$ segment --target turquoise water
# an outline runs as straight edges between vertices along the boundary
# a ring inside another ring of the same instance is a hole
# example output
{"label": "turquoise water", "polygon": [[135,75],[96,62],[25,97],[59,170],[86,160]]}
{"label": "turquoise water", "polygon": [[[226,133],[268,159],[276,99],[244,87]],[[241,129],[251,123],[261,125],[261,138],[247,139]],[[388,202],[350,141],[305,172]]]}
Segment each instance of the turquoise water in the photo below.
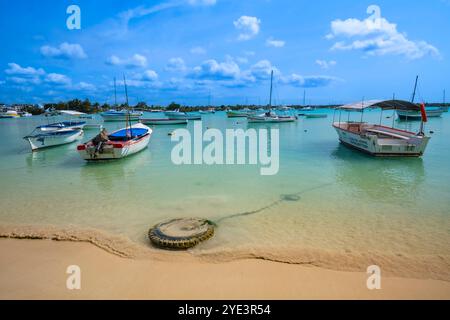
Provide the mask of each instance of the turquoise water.
{"label": "turquoise water", "polygon": [[[0,223],[89,227],[125,236],[131,240],[144,246],[148,246],[146,235],[149,226],[168,218],[197,216],[216,220],[231,215],[270,207],[257,213],[222,220],[214,238],[200,246],[197,250],[204,252],[242,252],[262,247],[270,249],[273,256],[292,248],[346,253],[379,252],[420,258],[429,255],[449,257],[450,251],[450,113],[445,113],[443,117],[429,119],[425,130],[434,132],[423,158],[374,158],[346,148],[338,143],[337,134],[331,126],[333,113],[330,109],[328,118],[301,119],[296,123],[289,123],[266,125],[246,123],[244,118],[227,119],[224,112],[203,116],[203,128],[278,128],[280,133],[280,170],[275,176],[261,176],[256,165],[173,165],[170,156],[174,144],[168,134],[180,126],[155,126],[148,149],[131,157],[114,162],[88,163],[82,160],[76,152],[76,143],[31,153],[26,141],[20,139],[44,121],[41,117],[0,120],[1,149],[0,162]],[[394,121],[397,127],[418,130],[419,123]],[[378,123],[380,112],[365,112],[364,120]],[[383,123],[391,125],[390,113],[384,113]],[[106,123],[108,130],[119,128],[122,124]],[[96,133],[87,131],[84,141]],[[191,121],[186,128],[192,131],[193,125]],[[352,120],[359,120],[359,114],[354,114]]]}

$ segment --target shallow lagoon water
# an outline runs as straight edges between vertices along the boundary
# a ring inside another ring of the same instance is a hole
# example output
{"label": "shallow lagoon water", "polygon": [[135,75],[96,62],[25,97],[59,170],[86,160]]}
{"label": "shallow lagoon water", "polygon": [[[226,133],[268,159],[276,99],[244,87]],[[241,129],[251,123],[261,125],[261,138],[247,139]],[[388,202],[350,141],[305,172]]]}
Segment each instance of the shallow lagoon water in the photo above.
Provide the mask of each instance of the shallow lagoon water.
{"label": "shallow lagoon water", "polygon": [[[328,110],[328,118],[308,119],[300,118],[299,122],[269,125],[247,124],[244,118],[227,119],[224,112],[203,116],[203,128],[278,128],[280,135],[280,170],[275,176],[260,176],[259,165],[174,165],[169,157],[174,144],[168,134],[180,126],[155,126],[148,149],[131,157],[113,162],[87,163],[78,156],[75,143],[31,153],[26,141],[20,139],[46,120],[41,117],[17,119],[0,119],[1,148],[0,163],[0,222],[4,224],[19,224],[89,227],[124,236],[143,246],[148,246],[146,234],[149,227],[167,218],[199,216],[220,222],[214,238],[195,249],[194,253],[214,256],[252,253],[282,261],[288,260],[286,250],[302,250],[348,254],[363,254],[370,252],[421,259],[431,255],[444,258],[442,278],[447,279],[449,273],[448,260],[450,253],[450,113],[445,113],[442,118],[431,118],[426,125],[426,132],[435,131],[423,158],[374,158],[339,145],[336,132],[331,126],[334,111]],[[395,121],[396,127],[416,131],[420,123]],[[371,111],[364,114],[365,121],[379,122],[380,112]],[[108,130],[122,127],[121,123],[105,123]],[[383,124],[390,125],[393,119],[385,119],[392,114],[384,113]],[[87,131],[84,141],[96,133]],[[352,119],[359,120],[360,114],[353,114]],[[191,121],[185,128],[194,129]],[[252,214],[239,214],[258,211]]]}

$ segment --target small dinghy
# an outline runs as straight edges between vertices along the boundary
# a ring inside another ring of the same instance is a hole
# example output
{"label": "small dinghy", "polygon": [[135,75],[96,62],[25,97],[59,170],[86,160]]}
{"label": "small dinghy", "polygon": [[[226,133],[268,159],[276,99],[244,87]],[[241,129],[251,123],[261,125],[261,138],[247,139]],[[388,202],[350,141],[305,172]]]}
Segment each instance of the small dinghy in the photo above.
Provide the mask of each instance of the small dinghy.
{"label": "small dinghy", "polygon": [[140,122],[147,125],[182,125],[187,124],[188,120],[184,119],[168,119],[164,118],[162,119],[150,118],[146,118],[148,119],[142,118],[144,119],[140,119]]}
{"label": "small dinghy", "polygon": [[63,129],[83,129],[87,122],[83,121],[64,121],[62,122],[54,123],[46,125],[43,125],[35,128],[41,131],[53,131]]}
{"label": "small dinghy", "polygon": [[146,148],[149,143],[152,130],[148,127],[140,123],[138,123],[126,128],[123,128],[113,132],[108,137],[109,140],[101,145],[100,147],[95,145],[92,140],[88,141],[88,142],[77,146],[77,151],[84,160],[92,161],[99,160],[105,160],[120,159],[136,153]]}
{"label": "small dinghy", "polygon": [[274,123],[291,122],[295,122],[298,118],[294,116],[284,116],[278,115],[272,112],[267,112],[269,113],[261,114],[263,115],[249,116],[247,118],[249,123]]}
{"label": "small dinghy", "polygon": [[32,151],[39,149],[61,145],[71,143],[75,141],[80,140],[83,136],[83,130],[79,128],[74,129],[66,128],[60,129],[46,132],[36,129],[28,136],[23,138],[28,141],[31,147]]}
{"label": "small dinghy", "polygon": [[305,118],[327,118],[328,115],[326,114],[310,113],[312,114],[305,114]]}
{"label": "small dinghy", "polygon": [[175,111],[166,111],[165,114],[169,119],[174,120],[201,120],[201,115],[197,113],[193,113],[181,112],[177,110]]}

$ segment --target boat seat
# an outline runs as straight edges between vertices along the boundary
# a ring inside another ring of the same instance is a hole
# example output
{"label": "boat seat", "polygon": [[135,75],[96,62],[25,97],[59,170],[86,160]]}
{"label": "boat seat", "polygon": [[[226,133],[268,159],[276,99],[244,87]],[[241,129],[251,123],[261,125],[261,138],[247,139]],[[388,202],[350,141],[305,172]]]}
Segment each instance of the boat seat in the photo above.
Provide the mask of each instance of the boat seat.
{"label": "boat seat", "polygon": [[377,133],[382,134],[396,138],[405,140],[409,140],[409,137],[404,136],[387,131],[380,130],[376,129],[366,129],[367,132]]}

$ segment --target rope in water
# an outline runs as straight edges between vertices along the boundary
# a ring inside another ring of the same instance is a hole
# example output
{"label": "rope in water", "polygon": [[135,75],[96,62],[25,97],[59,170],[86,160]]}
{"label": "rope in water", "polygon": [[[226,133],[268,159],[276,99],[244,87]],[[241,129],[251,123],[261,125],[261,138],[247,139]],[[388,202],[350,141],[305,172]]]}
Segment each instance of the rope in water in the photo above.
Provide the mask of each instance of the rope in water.
{"label": "rope in water", "polygon": [[233,214],[222,217],[212,221],[210,221],[216,225],[224,220],[229,219],[256,214],[276,206],[286,201],[296,201],[300,200],[300,195],[320,189],[328,187],[335,183],[326,183],[321,185],[320,185],[300,191],[296,193],[288,194],[284,194],[280,196],[280,198],[265,206],[255,210],[238,213]]}

